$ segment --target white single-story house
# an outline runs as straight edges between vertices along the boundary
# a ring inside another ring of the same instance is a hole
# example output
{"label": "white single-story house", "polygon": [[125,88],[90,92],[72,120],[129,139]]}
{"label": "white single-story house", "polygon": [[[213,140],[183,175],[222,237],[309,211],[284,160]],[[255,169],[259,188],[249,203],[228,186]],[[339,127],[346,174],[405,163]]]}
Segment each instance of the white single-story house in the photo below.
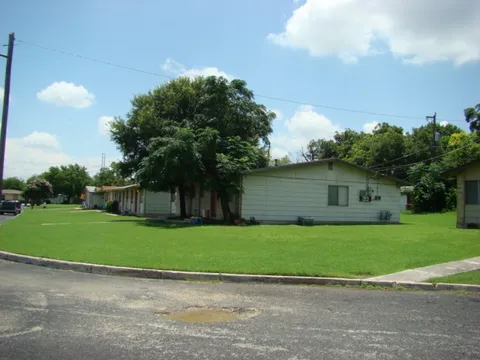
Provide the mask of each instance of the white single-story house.
{"label": "white single-story house", "polygon": [[103,192],[101,187],[89,186],[85,186],[84,190],[81,196],[81,200],[82,199],[84,203],[84,207],[88,209],[102,208],[105,204],[103,200]]}
{"label": "white single-story house", "polygon": [[[399,223],[401,208],[399,204],[401,197],[400,187],[407,184],[406,182],[339,159],[327,159],[317,161],[300,163],[256,169],[244,173],[241,180],[244,191],[241,195],[232,197],[230,204],[231,211],[248,220],[253,217],[261,223],[296,223],[299,217],[312,218],[316,224],[353,223]],[[194,215],[217,219],[222,218],[221,208],[218,196],[207,191],[201,192],[197,186],[192,197],[187,197],[187,213]],[[179,201],[177,200],[177,208],[179,211]]]}
{"label": "white single-story house", "polygon": [[312,162],[306,162],[252,170],[244,174],[242,181],[244,191],[240,200],[240,215],[246,219],[253,217],[262,223],[292,223],[297,221],[298,217],[312,218],[315,223],[400,223],[400,186],[406,184],[406,182],[339,159],[326,159]]}
{"label": "white single-story house", "polygon": [[166,216],[175,214],[174,195],[168,192],[155,192],[143,189],[137,184],[136,184],[119,187],[113,186],[106,186],[102,187],[103,202],[106,204],[109,201],[117,200],[119,203],[120,212],[140,216],[152,217],[161,216]]}
{"label": "white single-story house", "polygon": [[2,192],[1,200],[11,200],[9,201],[16,200],[23,200],[22,193],[22,191],[21,190],[9,189],[3,189]]}
{"label": "white single-story house", "polygon": [[462,166],[460,166],[447,172],[447,175],[456,176],[457,182],[457,217],[456,226],[459,228],[476,227],[480,227],[480,159],[476,159]]}
{"label": "white single-story house", "polygon": [[62,204],[67,200],[67,196],[62,194],[58,194],[57,196],[50,198],[47,200],[52,204]]}

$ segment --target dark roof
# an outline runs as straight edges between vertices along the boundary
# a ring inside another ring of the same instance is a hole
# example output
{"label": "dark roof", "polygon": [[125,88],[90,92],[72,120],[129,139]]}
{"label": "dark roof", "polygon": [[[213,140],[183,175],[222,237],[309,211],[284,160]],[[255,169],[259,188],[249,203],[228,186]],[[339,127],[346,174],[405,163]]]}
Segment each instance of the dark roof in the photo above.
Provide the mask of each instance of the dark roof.
{"label": "dark roof", "polygon": [[465,169],[465,168],[477,163],[479,163],[480,165],[480,158],[477,158],[467,163],[444,172],[444,175],[449,176],[455,176],[460,172]]}
{"label": "dark roof", "polygon": [[267,171],[277,170],[307,166],[322,164],[332,162],[336,162],[344,164],[350,166],[377,176],[390,179],[395,181],[403,185],[409,185],[409,182],[399,179],[395,177],[386,175],[374,170],[360,166],[344,160],[336,158],[332,158],[328,159],[324,159],[315,161],[307,162],[294,163],[285,165],[268,167],[264,168],[255,169],[244,172],[247,176],[250,173],[269,172]]}

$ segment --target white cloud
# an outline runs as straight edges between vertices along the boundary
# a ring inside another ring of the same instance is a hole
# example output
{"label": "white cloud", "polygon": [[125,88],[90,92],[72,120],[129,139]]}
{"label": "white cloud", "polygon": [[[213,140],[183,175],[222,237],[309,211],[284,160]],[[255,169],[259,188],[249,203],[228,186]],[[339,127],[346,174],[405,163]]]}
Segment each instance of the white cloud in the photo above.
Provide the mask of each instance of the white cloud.
{"label": "white cloud", "polygon": [[362,131],[366,133],[373,133],[373,131],[378,124],[379,123],[375,121],[371,121],[373,122],[365,123],[363,126]]}
{"label": "white cloud", "polygon": [[95,102],[95,98],[94,94],[90,92],[82,85],[77,85],[63,81],[59,82],[55,82],[46,88],[37,93],[37,98],[42,101],[60,106],[68,106],[80,109],[90,107]]}
{"label": "white cloud", "polygon": [[316,138],[331,139],[336,132],[341,130],[340,126],[334,124],[327,118],[325,116],[314,111],[312,106],[308,105],[303,105],[298,108],[293,117],[285,121],[285,125],[290,132],[298,137],[308,138],[309,139]]}
{"label": "white cloud", "polygon": [[274,109],[270,111],[276,114],[276,116],[275,120],[281,120],[283,119],[283,115],[281,111],[279,110]]}
{"label": "white cloud", "polygon": [[284,135],[278,136],[272,136],[270,140],[272,145],[272,154],[274,150],[279,155],[293,153],[297,153],[303,145],[304,148],[311,139],[332,139],[336,131],[343,131],[340,125],[334,123],[323,115],[314,111],[312,106],[306,105],[300,106],[292,117],[284,122],[285,127],[288,132],[288,136]]}
{"label": "white cloud", "polygon": [[411,1],[395,0],[306,0],[305,4],[296,9],[285,25],[283,32],[269,34],[268,39],[277,44],[283,46],[307,50],[313,56],[336,56],[346,63],[355,63],[361,57],[380,54],[382,51],[377,46],[381,40],[393,55],[407,63],[418,64],[440,61],[452,61],[457,65],[480,60],[480,28],[477,24],[480,13],[480,1],[434,0]]}
{"label": "white cloud", "polygon": [[[51,166],[57,166],[77,163],[86,167],[91,175],[95,174],[100,169],[101,161],[100,156],[96,157],[78,157],[70,156],[62,151],[60,144],[56,136],[48,133],[36,131],[22,138],[8,138],[6,144],[5,177],[18,176],[18,177],[27,178],[34,174],[39,174],[45,171]],[[119,160],[117,158],[107,156],[107,167],[112,161]]]}
{"label": "white cloud", "polygon": [[440,124],[442,126],[447,126],[449,124],[448,121],[441,121]]}
{"label": "white cloud", "polygon": [[60,149],[60,145],[58,141],[56,136],[48,133],[34,131],[29,135],[23,138],[24,145],[30,148],[49,149],[58,150]]}
{"label": "white cloud", "polygon": [[110,132],[110,125],[111,123],[114,119],[114,117],[108,116],[101,116],[98,121],[98,131],[100,135],[108,135]]}
{"label": "white cloud", "polygon": [[184,65],[178,62],[171,58],[168,58],[162,65],[162,69],[166,72],[174,74],[177,76],[186,76],[192,78],[200,76],[220,76],[224,77],[229,80],[235,79],[233,78],[235,77],[222,71],[215,67],[188,68]]}
{"label": "white cloud", "polygon": [[288,151],[283,150],[278,148],[271,148],[270,151],[271,157],[274,159],[278,159],[282,158],[287,155],[287,156],[289,155]]}

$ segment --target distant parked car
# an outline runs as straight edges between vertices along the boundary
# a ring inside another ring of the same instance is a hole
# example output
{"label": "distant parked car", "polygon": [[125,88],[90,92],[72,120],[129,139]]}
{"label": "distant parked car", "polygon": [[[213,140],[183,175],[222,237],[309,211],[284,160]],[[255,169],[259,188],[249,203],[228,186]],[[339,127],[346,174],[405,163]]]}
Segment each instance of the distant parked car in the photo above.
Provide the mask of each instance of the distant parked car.
{"label": "distant parked car", "polygon": [[17,215],[21,213],[21,203],[17,201],[2,201],[0,205],[0,215],[11,213],[12,214]]}

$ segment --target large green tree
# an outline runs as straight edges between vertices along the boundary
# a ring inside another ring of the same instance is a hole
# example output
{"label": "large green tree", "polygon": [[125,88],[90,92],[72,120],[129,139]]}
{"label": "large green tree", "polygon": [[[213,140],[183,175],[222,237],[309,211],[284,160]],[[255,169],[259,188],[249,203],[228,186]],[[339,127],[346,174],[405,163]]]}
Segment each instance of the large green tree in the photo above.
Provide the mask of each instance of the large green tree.
{"label": "large green tree", "polygon": [[[241,79],[229,81],[225,78],[212,76],[205,78],[200,77],[193,79],[181,78],[170,81],[147,94],[135,96],[132,102],[132,110],[127,114],[126,119],[116,119],[112,126],[112,139],[123,153],[122,173],[136,177],[145,187],[157,190],[179,189],[181,205],[187,188],[193,183],[200,184],[204,189],[214,191],[219,196],[225,221],[230,223],[231,215],[228,199],[233,194],[241,191],[239,179],[241,172],[257,166],[267,166],[269,158],[269,135],[272,131],[272,121],[275,117],[274,113],[268,111],[265,106],[256,103],[252,92]],[[182,216],[185,209],[181,206]]]}
{"label": "large green tree", "polygon": [[154,191],[172,191],[178,188],[179,192],[180,208],[181,217],[186,217],[186,212],[185,195],[191,186],[203,178],[204,172],[202,166],[201,155],[198,148],[197,137],[191,129],[181,128],[177,128],[175,132],[169,136],[153,138],[148,147],[148,155],[143,158],[139,165],[136,175],[142,187],[148,188]]}
{"label": "large green tree", "polygon": [[91,179],[85,167],[77,164],[71,164],[67,166],[51,167],[40,176],[47,180],[52,186],[54,195],[62,194],[66,196],[68,200],[72,199],[77,200],[82,192],[85,186],[91,183]]}
{"label": "large green tree", "polygon": [[3,180],[3,188],[6,189],[20,190],[24,190],[26,184],[25,181],[17,177],[10,177]]}

